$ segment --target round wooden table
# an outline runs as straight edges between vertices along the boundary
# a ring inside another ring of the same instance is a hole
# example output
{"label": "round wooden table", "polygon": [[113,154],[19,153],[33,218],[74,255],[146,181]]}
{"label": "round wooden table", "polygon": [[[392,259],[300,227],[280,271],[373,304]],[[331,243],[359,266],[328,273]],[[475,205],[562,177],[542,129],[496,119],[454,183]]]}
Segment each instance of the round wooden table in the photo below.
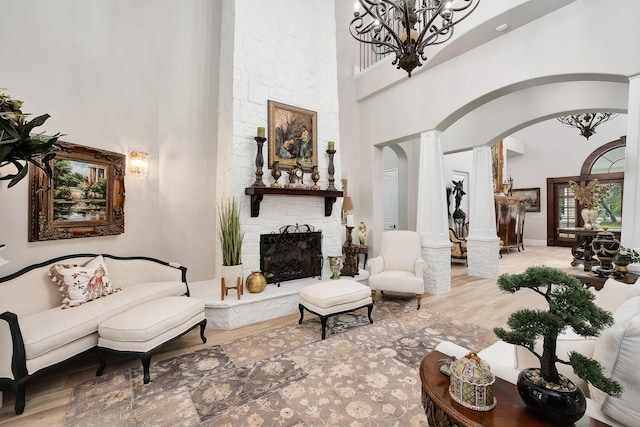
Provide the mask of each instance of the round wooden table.
{"label": "round wooden table", "polygon": [[553,426],[554,424],[546,423],[535,416],[526,406],[519,396],[516,386],[497,377],[494,390],[497,401],[497,405],[494,409],[484,412],[468,409],[454,401],[450,396],[448,390],[450,382],[450,378],[440,372],[440,360],[449,356],[437,351],[432,351],[422,360],[420,368],[420,376],[422,384],[422,403],[430,426],[435,427],[471,426],[475,427],[486,426],[502,427],[507,426]]}

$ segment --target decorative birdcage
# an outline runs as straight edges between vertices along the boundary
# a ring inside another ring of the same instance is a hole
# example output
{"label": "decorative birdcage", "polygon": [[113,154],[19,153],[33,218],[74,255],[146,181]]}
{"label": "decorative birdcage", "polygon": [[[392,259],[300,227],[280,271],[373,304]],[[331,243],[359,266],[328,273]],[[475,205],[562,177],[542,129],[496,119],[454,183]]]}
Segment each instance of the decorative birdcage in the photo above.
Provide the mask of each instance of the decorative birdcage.
{"label": "decorative birdcage", "polygon": [[453,362],[450,367],[451,375],[451,380],[449,391],[451,398],[460,404],[470,409],[480,411],[488,411],[494,408],[497,403],[494,392],[495,375],[494,377],[487,362],[480,359],[475,352],[470,352],[469,354]]}

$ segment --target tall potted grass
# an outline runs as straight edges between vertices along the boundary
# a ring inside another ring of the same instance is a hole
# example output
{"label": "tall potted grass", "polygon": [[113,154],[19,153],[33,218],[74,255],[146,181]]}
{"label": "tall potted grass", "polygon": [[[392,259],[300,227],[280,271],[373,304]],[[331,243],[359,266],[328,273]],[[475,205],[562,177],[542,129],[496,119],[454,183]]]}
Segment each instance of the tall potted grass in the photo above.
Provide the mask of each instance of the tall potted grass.
{"label": "tall potted grass", "polygon": [[243,268],[241,258],[242,246],[244,235],[240,225],[240,209],[239,204],[234,197],[224,201],[218,209],[218,229],[222,253],[222,300],[227,292],[225,288],[237,287],[238,297],[242,294],[243,272]]}

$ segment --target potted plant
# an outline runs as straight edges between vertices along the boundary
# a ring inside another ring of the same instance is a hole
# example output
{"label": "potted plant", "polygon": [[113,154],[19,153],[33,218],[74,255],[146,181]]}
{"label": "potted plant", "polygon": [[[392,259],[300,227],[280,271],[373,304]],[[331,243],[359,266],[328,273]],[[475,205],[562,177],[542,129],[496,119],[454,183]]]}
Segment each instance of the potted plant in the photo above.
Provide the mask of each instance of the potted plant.
{"label": "potted plant", "polygon": [[52,136],[47,136],[42,133],[38,134],[32,134],[34,128],[42,125],[50,116],[46,114],[36,117],[29,121],[25,120],[27,115],[21,111],[22,101],[13,99],[0,88],[0,168],[12,165],[16,168],[16,172],[0,176],[0,180],[10,180],[8,187],[12,187],[25,177],[28,171],[28,165],[31,164],[43,170],[50,181],[52,174],[52,170],[49,163],[55,156],[56,143],[60,135],[59,133]]}
{"label": "potted plant", "polygon": [[640,262],[640,253],[633,249],[627,248],[620,246],[620,249],[613,259],[615,266],[616,271],[625,274],[629,272],[627,267],[629,264],[636,263]]}
{"label": "potted plant", "polygon": [[222,260],[223,300],[226,293],[225,288],[236,287],[237,285],[238,296],[242,294],[243,271],[241,258],[244,233],[241,229],[240,222],[240,209],[239,204],[234,197],[223,202],[218,209],[219,235],[222,253]]}
{"label": "potted plant", "polygon": [[[540,368],[525,369],[519,374],[517,388],[526,405],[544,417],[555,422],[574,422],[582,417],[586,409],[586,400],[580,388],[567,378],[559,374],[555,363],[570,364],[576,375],[610,395],[617,396],[622,393],[622,387],[615,381],[604,376],[600,364],[596,361],[576,352],[571,352],[568,360],[562,360],[556,353],[558,335],[569,328],[579,335],[586,338],[598,336],[602,330],[613,324],[612,314],[594,305],[594,294],[584,288],[575,277],[558,269],[545,266],[528,267],[522,274],[503,274],[498,279],[497,285],[503,292],[514,293],[522,289],[530,289],[545,298],[548,304],[548,310],[522,309],[511,314],[507,321],[510,331],[500,328],[494,328],[495,334],[502,340],[511,344],[523,346],[536,356],[540,362]],[[536,342],[542,339],[542,352],[536,348]]]}

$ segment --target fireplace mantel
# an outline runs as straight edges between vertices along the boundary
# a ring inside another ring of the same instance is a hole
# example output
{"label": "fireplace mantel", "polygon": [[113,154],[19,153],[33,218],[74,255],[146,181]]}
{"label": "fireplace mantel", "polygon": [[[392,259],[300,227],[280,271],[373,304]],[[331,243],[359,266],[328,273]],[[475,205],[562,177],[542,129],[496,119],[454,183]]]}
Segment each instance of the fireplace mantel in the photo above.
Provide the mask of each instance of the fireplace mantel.
{"label": "fireplace mantel", "polygon": [[333,205],[338,197],[343,197],[343,191],[335,190],[317,190],[301,188],[285,188],[263,187],[252,187],[254,186],[245,188],[245,194],[251,196],[251,217],[258,217],[260,212],[260,206],[264,195],[308,196],[323,197],[325,202],[325,216],[331,216]]}

